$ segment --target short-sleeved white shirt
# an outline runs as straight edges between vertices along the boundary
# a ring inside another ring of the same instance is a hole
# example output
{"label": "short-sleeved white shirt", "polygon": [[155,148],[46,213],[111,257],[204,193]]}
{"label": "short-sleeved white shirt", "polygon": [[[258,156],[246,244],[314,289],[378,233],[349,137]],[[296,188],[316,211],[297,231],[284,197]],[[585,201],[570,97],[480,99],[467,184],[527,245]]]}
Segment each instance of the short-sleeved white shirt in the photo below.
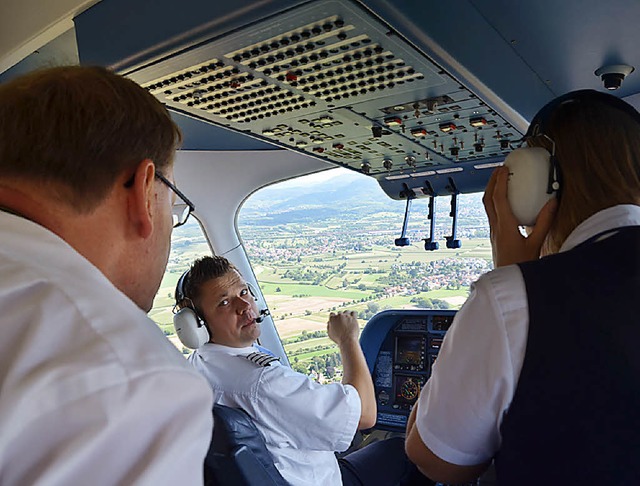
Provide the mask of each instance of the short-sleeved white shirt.
{"label": "short-sleeved white shirt", "polygon": [[354,436],[360,419],[361,409],[360,397],[353,386],[336,383],[323,385],[314,382],[306,376],[276,362],[269,366],[260,366],[243,357],[256,351],[254,347],[234,348],[211,343],[207,343],[191,355],[188,361],[208,379],[213,389],[215,402],[245,410],[253,420],[262,436],[278,470],[287,481],[294,486],[342,485],[341,474],[333,451],[346,451]]}
{"label": "short-sleeved white shirt", "polygon": [[209,446],[212,427],[212,393],[206,381],[193,370],[155,324],[129,299],[112,285],[101,272],[56,235],[33,222],[4,212],[0,214],[0,485],[82,485],[194,485],[203,483],[203,461]]}
{"label": "short-sleeved white shirt", "polygon": [[[456,316],[445,338],[430,379],[426,384],[417,403],[416,426],[422,441],[441,459],[457,465],[474,465],[483,463],[495,455],[501,445],[500,426],[513,398],[524,359],[529,325],[528,305],[524,281],[518,265],[512,265],[496,269],[482,276],[471,288],[470,296]],[[640,225],[640,205],[618,205],[599,212],[584,221],[567,238],[560,251],[566,251],[599,234],[619,227]]]}

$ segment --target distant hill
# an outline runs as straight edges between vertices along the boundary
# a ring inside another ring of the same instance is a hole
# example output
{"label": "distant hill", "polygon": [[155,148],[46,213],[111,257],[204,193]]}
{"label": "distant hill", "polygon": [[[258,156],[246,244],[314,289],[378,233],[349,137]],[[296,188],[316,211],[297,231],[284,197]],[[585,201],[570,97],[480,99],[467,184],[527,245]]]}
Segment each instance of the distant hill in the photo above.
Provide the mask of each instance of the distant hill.
{"label": "distant hill", "polygon": [[[380,213],[393,213],[401,221],[405,208],[405,202],[391,199],[382,190],[375,179],[344,169],[335,169],[319,176],[313,175],[273,185],[258,191],[248,199],[242,208],[239,220],[242,225],[259,225],[268,226],[281,224],[319,222],[326,220],[350,220]],[[479,221],[486,222],[481,201],[482,194],[460,195],[459,204],[460,226],[471,224],[476,227]],[[450,225],[449,211],[451,201],[446,197],[438,197],[437,202],[437,223]],[[427,207],[427,199],[413,201],[410,223],[415,220],[426,221]]]}
{"label": "distant hill", "polygon": [[[287,212],[295,208],[330,207],[348,210],[365,206],[374,201],[382,200],[386,197],[375,179],[357,174],[346,170],[338,170],[339,173],[328,179],[315,182],[312,177],[304,177],[295,182],[285,182],[262,189],[249,198],[242,209],[246,216],[251,216],[255,212],[264,214],[264,211],[273,212]],[[304,183],[305,178],[308,182]]]}

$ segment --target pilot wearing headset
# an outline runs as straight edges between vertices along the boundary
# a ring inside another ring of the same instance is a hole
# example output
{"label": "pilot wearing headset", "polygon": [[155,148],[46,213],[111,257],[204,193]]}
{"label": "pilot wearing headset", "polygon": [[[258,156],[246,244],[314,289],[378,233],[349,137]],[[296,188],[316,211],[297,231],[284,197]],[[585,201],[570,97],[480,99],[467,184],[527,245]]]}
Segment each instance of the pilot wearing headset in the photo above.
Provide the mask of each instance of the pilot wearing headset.
{"label": "pilot wearing headset", "polygon": [[366,362],[358,341],[359,327],[353,312],[331,313],[327,327],[329,337],[339,345],[344,371],[343,383],[320,385],[306,376],[280,364],[276,357],[256,344],[264,311],[259,311],[250,288],[235,266],[222,256],[198,258],[178,282],[176,290],[176,307],[180,309],[174,317],[176,331],[183,344],[196,350],[189,358],[190,363],[207,378],[212,386],[216,403],[245,410],[261,433],[281,475],[292,485],[396,485],[404,478],[411,480],[412,474],[424,479],[405,456],[403,439],[383,440],[336,461],[335,452],[348,449],[357,430],[373,427],[376,419],[376,404],[373,385]]}
{"label": "pilot wearing headset", "polygon": [[[475,479],[494,458],[498,485],[580,484],[635,485],[640,477],[640,362],[640,224],[640,116],[634,108],[614,96],[585,89],[564,95],[547,104],[534,118],[524,139],[527,146],[514,151],[492,176],[485,193],[484,202],[491,229],[495,269],[477,280],[447,335],[431,376],[410,416],[407,429],[407,454],[428,477],[441,482],[460,483]],[[555,195],[541,210],[527,238],[519,232],[519,225],[533,223],[520,213],[520,201],[544,201]]]}

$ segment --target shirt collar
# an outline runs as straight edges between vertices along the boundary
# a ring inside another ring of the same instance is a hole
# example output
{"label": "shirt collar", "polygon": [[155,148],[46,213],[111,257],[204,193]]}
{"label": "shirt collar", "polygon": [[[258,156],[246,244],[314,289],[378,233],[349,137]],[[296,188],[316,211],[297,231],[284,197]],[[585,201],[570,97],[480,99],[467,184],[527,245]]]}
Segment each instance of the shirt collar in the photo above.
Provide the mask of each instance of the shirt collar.
{"label": "shirt collar", "polygon": [[234,356],[239,355],[245,355],[258,351],[253,345],[248,347],[236,348],[214,343],[206,343],[199,349],[205,353],[208,352],[220,352]]}
{"label": "shirt collar", "polygon": [[568,251],[600,233],[626,226],[635,226],[640,225],[640,206],[628,204],[624,204],[611,207],[598,212],[588,218],[575,228],[561,246],[560,252]]}

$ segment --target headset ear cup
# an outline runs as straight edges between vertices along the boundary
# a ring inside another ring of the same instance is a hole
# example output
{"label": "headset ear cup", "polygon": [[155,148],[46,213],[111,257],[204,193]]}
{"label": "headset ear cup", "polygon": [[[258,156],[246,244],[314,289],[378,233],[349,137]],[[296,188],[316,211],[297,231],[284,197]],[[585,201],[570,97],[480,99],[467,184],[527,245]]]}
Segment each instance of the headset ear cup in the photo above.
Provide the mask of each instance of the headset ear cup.
{"label": "headset ear cup", "polygon": [[504,165],[509,168],[509,176],[507,190],[507,195],[513,213],[519,225],[528,226],[533,226],[541,209],[549,199],[555,196],[555,191],[548,192],[551,174],[550,153],[542,147],[518,148],[511,152],[505,160]]}
{"label": "headset ear cup", "polygon": [[210,340],[209,333],[205,325],[199,323],[199,319],[194,310],[190,308],[183,308],[174,315],[173,320],[176,333],[183,345],[191,349],[198,349]]}

